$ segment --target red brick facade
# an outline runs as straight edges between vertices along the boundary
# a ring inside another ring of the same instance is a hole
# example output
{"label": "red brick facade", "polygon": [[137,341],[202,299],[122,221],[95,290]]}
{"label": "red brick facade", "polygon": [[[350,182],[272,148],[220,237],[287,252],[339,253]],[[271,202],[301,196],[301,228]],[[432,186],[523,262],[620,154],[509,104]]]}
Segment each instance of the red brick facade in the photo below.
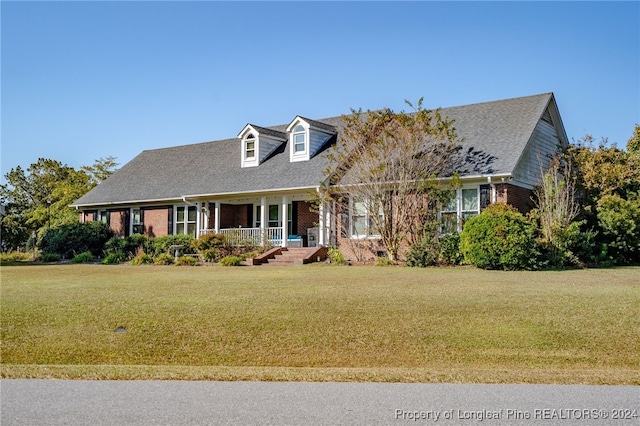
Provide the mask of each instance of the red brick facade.
{"label": "red brick facade", "polygon": [[301,201],[295,202],[297,211],[297,225],[295,230],[294,228],[294,234],[301,236],[306,236],[308,228],[318,227],[319,215],[313,204],[309,202]]}
{"label": "red brick facade", "polygon": [[513,206],[524,214],[528,213],[533,207],[532,200],[533,191],[525,188],[506,183],[496,185],[496,201],[499,202],[506,203]]}
{"label": "red brick facade", "polygon": [[168,235],[172,233],[173,229],[169,230],[169,214],[173,212],[171,207],[163,206],[164,207],[143,208],[143,224],[144,234],[150,237],[160,237]]}

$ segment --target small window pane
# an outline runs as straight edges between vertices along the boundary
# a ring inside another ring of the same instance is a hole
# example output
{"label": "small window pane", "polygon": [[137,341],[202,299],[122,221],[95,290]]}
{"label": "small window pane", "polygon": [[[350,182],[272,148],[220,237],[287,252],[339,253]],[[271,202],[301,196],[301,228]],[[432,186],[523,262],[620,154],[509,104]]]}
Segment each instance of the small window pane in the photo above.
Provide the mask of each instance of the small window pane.
{"label": "small window pane", "polygon": [[446,234],[448,233],[452,233],[457,231],[457,215],[454,211],[450,213],[442,213],[441,217],[442,219],[442,233]]}
{"label": "small window pane", "polygon": [[352,235],[365,235],[366,233],[366,219],[364,215],[352,215]]}
{"label": "small window pane", "polygon": [[185,228],[184,227],[184,223],[177,223],[176,226],[176,234],[180,235],[185,233],[184,232]]}
{"label": "small window pane", "polygon": [[188,211],[188,221],[191,222],[195,222],[196,220],[197,213],[196,208],[196,206],[189,206]]}
{"label": "small window pane", "polygon": [[294,129],[294,132],[304,132],[305,130],[303,126],[299,125]]}
{"label": "small window pane", "polygon": [[178,207],[177,210],[177,222],[184,222],[184,207]]}
{"label": "small window pane", "polygon": [[462,189],[462,211],[478,211],[478,193],[477,189]]}
{"label": "small window pane", "polygon": [[195,237],[196,233],[196,225],[192,223],[189,223],[187,226],[187,234]]}

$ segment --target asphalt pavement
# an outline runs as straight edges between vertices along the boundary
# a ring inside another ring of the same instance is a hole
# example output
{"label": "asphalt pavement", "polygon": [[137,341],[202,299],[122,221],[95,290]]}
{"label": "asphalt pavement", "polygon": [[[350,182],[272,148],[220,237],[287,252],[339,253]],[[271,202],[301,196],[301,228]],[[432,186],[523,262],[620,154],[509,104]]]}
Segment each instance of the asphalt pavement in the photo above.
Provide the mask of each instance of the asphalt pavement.
{"label": "asphalt pavement", "polygon": [[640,387],[632,386],[518,385],[348,383],[260,382],[151,381],[0,380],[0,422],[2,426],[23,425],[339,425],[392,425],[415,424],[471,425],[640,425]]}

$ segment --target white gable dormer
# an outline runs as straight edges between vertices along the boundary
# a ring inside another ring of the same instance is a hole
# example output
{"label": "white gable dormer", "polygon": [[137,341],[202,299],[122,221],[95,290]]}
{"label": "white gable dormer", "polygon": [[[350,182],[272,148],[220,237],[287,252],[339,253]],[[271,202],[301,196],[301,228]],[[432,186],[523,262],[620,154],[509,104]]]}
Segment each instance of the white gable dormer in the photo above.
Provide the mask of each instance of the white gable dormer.
{"label": "white gable dormer", "polygon": [[326,124],[305,118],[300,116],[297,116],[289,125],[286,130],[289,135],[290,157],[290,162],[307,161],[315,155],[320,149],[336,132],[335,128]]}
{"label": "white gable dormer", "polygon": [[241,141],[241,167],[255,167],[259,165],[271,155],[282,143],[286,142],[286,134],[270,129],[257,126],[248,123],[238,135],[238,137]]}

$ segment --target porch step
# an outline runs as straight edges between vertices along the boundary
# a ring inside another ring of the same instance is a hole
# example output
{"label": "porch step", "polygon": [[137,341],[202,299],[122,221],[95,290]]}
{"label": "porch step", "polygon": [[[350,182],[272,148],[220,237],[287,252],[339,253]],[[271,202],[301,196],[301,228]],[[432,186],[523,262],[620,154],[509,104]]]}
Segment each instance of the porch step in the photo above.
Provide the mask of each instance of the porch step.
{"label": "porch step", "polygon": [[301,265],[318,261],[318,258],[321,262],[326,259],[326,248],[311,247],[313,248],[281,248],[278,254],[276,254],[262,263],[263,265],[280,266],[284,266]]}

